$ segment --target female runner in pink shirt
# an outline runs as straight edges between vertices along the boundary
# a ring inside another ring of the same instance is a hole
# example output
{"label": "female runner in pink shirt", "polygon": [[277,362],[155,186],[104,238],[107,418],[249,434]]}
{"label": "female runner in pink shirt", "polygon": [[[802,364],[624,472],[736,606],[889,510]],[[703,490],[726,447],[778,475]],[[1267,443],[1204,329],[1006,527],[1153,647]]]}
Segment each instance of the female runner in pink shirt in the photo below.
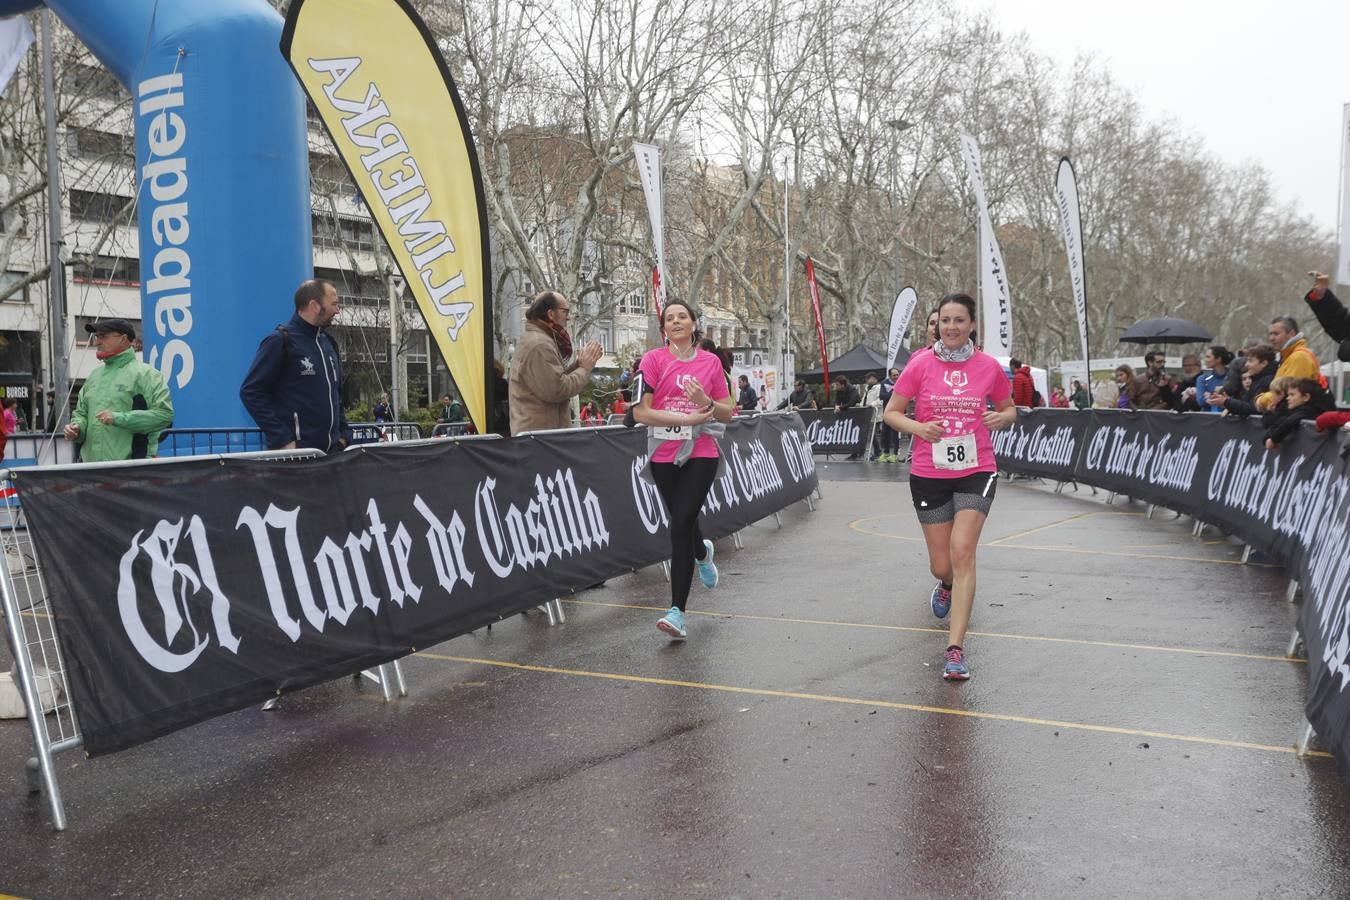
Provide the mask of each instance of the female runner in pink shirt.
{"label": "female runner in pink shirt", "polygon": [[669,512],[672,551],[670,566],[672,607],[657,623],[658,629],[677,640],[687,637],[685,610],[695,566],[704,585],[712,589],[718,581],[713,542],[702,538],[697,519],[722,462],[715,437],[732,418],[734,410],[719,357],[698,347],[697,316],[685,302],[670,298],[662,311],[662,329],[667,345],[646,352],[639,365],[640,385],[633,393],[634,420],[648,427],[651,476]]}
{"label": "female runner in pink shirt", "polygon": [[[1016,417],[1010,383],[999,362],[976,348],[973,338],[975,301],[964,293],[945,296],[938,306],[938,340],[930,353],[916,353],[904,369],[883,415],[888,425],[913,437],[910,482],[912,498],[927,546],[931,571],[938,581],[929,598],[934,614],[941,618],[951,614],[943,678],[963,681],[971,677],[962,648],[971,615],[976,586],[975,558],[979,538],[994,497],[997,475],[990,430],[1008,427]],[[913,418],[905,413],[911,398],[915,403]]]}

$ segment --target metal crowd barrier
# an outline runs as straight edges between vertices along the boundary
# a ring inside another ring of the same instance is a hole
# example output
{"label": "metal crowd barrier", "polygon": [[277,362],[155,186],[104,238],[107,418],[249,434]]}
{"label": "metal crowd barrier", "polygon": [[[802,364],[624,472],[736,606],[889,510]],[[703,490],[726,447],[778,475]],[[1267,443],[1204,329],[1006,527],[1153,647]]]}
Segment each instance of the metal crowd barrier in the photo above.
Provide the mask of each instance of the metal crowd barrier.
{"label": "metal crowd barrier", "polygon": [[[26,762],[30,792],[46,792],[55,829],[66,829],[66,817],[54,765],[54,754],[83,746],[71,700],[67,669],[59,648],[54,618],[51,614],[48,589],[20,504],[10,501],[0,512],[0,544],[6,564],[0,574],[0,601],[16,669],[17,684],[24,701],[36,754]],[[216,459],[257,459],[290,461],[317,458],[325,455],[316,450],[304,449],[208,455]],[[178,458],[96,463],[76,463],[43,467],[49,469],[110,470],[171,464]],[[408,693],[399,662],[394,661],[392,679],[381,665],[375,672],[357,673],[381,685],[386,700],[392,700],[395,681],[401,697]],[[14,469],[0,469],[0,491],[8,498],[16,498],[12,478]]]}
{"label": "metal crowd barrier", "polygon": [[363,422],[361,423],[348,423],[352,433],[352,444],[360,444],[381,442],[418,440],[423,437],[420,427],[416,423],[410,422],[391,423],[387,422]]}
{"label": "metal crowd barrier", "polygon": [[469,436],[470,423],[466,422],[457,422],[455,423],[439,423],[434,426],[432,432],[432,437],[456,437]]}
{"label": "metal crowd barrier", "polygon": [[[267,450],[261,430],[255,427],[233,427],[229,428],[192,428],[170,429],[160,435],[158,457],[175,457],[259,452]],[[420,427],[415,423],[385,423],[363,422],[350,424],[353,444],[414,440],[422,438]]]}
{"label": "metal crowd barrier", "polygon": [[36,465],[68,464],[76,461],[76,444],[66,440],[62,435],[43,432],[17,432],[8,436],[4,452],[4,465],[13,468]]}
{"label": "metal crowd barrier", "polygon": [[260,429],[245,427],[229,428],[192,428],[170,429],[161,434],[158,452],[159,458],[261,452],[267,449]]}

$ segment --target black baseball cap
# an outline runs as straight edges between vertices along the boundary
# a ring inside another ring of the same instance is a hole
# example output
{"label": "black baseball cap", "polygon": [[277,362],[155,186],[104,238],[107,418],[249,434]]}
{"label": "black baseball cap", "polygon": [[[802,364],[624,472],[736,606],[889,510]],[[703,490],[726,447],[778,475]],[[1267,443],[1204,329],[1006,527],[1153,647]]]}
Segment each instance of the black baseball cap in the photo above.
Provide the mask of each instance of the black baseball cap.
{"label": "black baseball cap", "polygon": [[105,319],[99,321],[85,324],[84,328],[89,334],[106,333],[120,333],[125,335],[129,340],[134,341],[136,336],[134,327],[127,321],[122,319]]}

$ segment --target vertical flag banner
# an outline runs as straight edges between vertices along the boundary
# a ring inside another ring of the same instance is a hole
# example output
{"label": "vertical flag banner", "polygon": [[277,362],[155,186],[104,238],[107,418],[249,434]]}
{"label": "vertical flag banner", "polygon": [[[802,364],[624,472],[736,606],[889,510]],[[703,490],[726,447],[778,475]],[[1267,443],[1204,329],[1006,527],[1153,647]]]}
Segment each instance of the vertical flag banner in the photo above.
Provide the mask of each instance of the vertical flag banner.
{"label": "vertical flag banner", "polygon": [[899,354],[906,330],[911,319],[918,300],[917,291],[912,287],[906,286],[898,295],[894,305],[890,322],[887,355],[887,367],[894,366],[896,359]]}
{"label": "vertical flag banner", "polygon": [[490,432],[492,346],[489,239],[481,174],[464,107],[433,36],[412,8],[411,0],[294,0],[286,19],[280,48],[322,119],[400,269],[480,433]]}
{"label": "vertical flag banner", "polygon": [[808,257],[805,264],[807,282],[812,301],[815,323],[818,336],[822,367],[824,374],[824,396],[827,402],[829,400],[830,383],[825,339],[823,331],[823,323],[819,289],[812,260]]}
{"label": "vertical flag banner", "polygon": [[652,294],[657,321],[660,322],[663,313],[661,276],[659,268],[653,268],[652,273]]}
{"label": "vertical flag banner", "polygon": [[1340,216],[1339,225],[1340,247],[1338,264],[1334,280],[1337,284],[1350,286],[1350,102],[1343,106],[1343,116],[1341,132],[1341,151],[1342,159]]}
{"label": "vertical flag banner", "polygon": [[659,147],[635,142],[632,146],[647,206],[657,260],[657,301],[658,319],[664,304],[668,281],[664,253],[664,220]]}
{"label": "vertical flag banner", "polygon": [[1002,257],[988,209],[978,145],[973,137],[964,133],[959,136],[963,155],[975,191],[980,219],[980,232],[979,245],[981,272],[981,302],[983,309],[983,321],[980,325],[979,332],[983,348],[987,353],[997,356],[1012,356],[1012,321],[1010,292]]}
{"label": "vertical flag banner", "polygon": [[6,87],[26,53],[34,42],[35,36],[27,20],[23,15],[0,20],[0,91]]}
{"label": "vertical flag banner", "polygon": [[1057,205],[1064,238],[1070,278],[1073,290],[1083,356],[1088,377],[1084,383],[1090,385],[1091,366],[1089,352],[1089,337],[1087,313],[1085,265],[1083,253],[1081,212],[1075,174],[1071,161],[1065,156],[1060,162],[1056,178]]}

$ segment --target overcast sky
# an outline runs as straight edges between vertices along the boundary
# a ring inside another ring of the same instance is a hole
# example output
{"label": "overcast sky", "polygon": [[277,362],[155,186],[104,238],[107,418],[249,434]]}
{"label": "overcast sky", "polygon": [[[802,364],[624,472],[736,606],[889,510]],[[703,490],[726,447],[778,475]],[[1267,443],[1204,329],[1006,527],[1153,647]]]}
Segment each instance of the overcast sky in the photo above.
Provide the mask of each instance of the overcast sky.
{"label": "overcast sky", "polygon": [[1341,160],[1338,142],[1343,103],[1350,102],[1350,0],[1238,0],[1221,3],[1192,0],[1140,0],[1113,4],[1060,0],[962,0],[971,10],[990,9],[1005,33],[1027,32],[1034,48],[1064,65],[1081,53],[1093,53],[1123,86],[1132,90],[1150,115],[1173,117],[1201,137],[1212,152],[1232,164],[1254,158],[1271,172],[1284,200],[1293,201],[1332,233],[1336,231]]}

